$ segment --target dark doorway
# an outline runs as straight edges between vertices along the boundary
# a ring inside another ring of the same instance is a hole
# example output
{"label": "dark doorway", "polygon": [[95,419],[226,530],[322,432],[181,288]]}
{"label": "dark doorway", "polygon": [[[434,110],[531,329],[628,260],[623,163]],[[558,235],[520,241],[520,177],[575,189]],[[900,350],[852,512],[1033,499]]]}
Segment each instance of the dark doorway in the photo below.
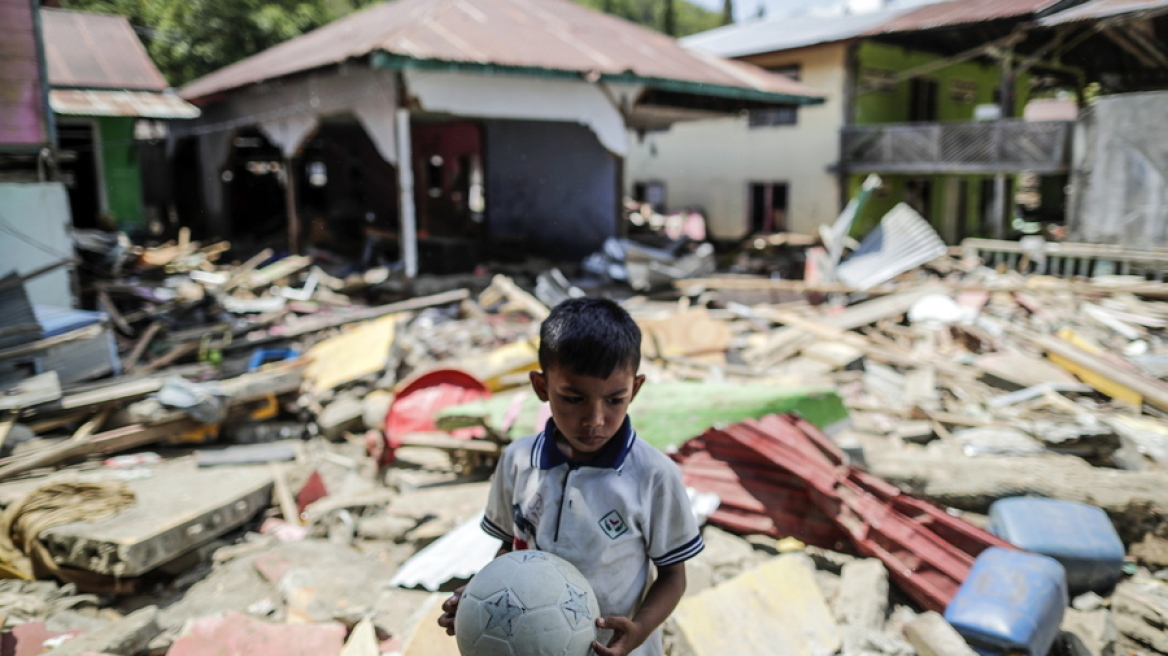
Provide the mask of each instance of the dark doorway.
{"label": "dark doorway", "polygon": [[415,190],[419,237],[453,237],[477,239],[485,234],[484,217],[485,209],[482,130],[478,124],[469,121],[415,123],[412,127]]}
{"label": "dark doorway", "polygon": [[61,178],[67,189],[74,227],[84,229],[98,227],[102,209],[98,159],[101,155],[97,147],[94,124],[69,122],[60,124],[58,131]]}
{"label": "dark doorway", "polygon": [[933,180],[926,178],[909,178],[905,183],[904,202],[914,209],[923,217],[933,224]]}
{"label": "dark doorway", "polygon": [[765,234],[785,231],[787,227],[788,199],[789,193],[788,184],[783,182],[774,182],[770,183],[751,183],[749,189],[749,222],[751,234]]}

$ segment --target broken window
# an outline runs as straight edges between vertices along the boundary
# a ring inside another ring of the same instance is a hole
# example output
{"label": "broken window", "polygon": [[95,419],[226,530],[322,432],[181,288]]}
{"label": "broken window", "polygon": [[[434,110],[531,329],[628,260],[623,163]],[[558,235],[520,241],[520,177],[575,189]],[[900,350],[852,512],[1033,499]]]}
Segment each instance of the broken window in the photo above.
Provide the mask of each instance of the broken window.
{"label": "broken window", "polygon": [[[798,121],[798,107],[794,105],[762,110],[754,110],[749,112],[748,126],[754,128],[789,125],[796,125]],[[796,63],[780,66],[766,68],[770,72],[781,75],[796,81],[801,81],[801,64]]]}
{"label": "broken window", "polygon": [[664,213],[666,209],[666,188],[664,183],[659,181],[652,181],[648,182],[634,182],[633,199],[640,203],[648,203],[657,213]]}
{"label": "broken window", "polygon": [[918,77],[910,79],[909,109],[908,122],[935,122],[938,117],[938,96],[939,86],[936,80],[925,78]]}
{"label": "broken window", "polygon": [[749,189],[749,217],[752,234],[781,232],[787,230],[788,197],[789,193],[788,184],[784,182],[772,182],[770,183],[751,183]]}

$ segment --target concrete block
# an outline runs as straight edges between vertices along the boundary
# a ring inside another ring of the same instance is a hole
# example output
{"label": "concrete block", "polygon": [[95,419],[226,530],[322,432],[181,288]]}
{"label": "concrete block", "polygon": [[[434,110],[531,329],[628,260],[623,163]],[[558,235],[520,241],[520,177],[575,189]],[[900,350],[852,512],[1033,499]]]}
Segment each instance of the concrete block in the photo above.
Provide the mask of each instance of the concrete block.
{"label": "concrete block", "polygon": [[834,607],[836,620],[841,624],[878,632],[883,630],[888,610],[889,598],[889,584],[888,573],[883,563],[879,559],[869,558],[851,562],[843,566],[839,588]]}
{"label": "concrete block", "polygon": [[224,654],[247,654],[251,656],[337,656],[344,646],[346,628],[340,623],[306,624],[270,624],[233,612],[223,616],[204,618],[191,622],[167,652],[167,656],[218,656]]}
{"label": "concrete block", "polygon": [[221,468],[213,470],[201,470],[195,467],[193,460],[185,459],[156,466],[153,477],[129,482],[137,497],[133,507],[109,519],[97,522],[75,522],[51,528],[40,535],[57,564],[121,578],[139,576],[239,526],[270,504],[272,481],[266,468]]}
{"label": "concrete block", "polygon": [[[342,439],[346,431],[360,432],[364,423],[364,405],[360,396],[353,393],[346,393],[337,396],[317,417],[317,424],[322,434],[329,439],[336,441]],[[383,428],[383,426],[376,426],[375,428]]]}
{"label": "concrete block", "polygon": [[906,625],[904,631],[906,637],[921,656],[978,656],[974,651],[957,632],[940,614],[931,611],[920,615],[914,620]]}
{"label": "concrete block", "polygon": [[674,613],[680,638],[695,656],[709,656],[729,654],[780,654],[803,655],[835,653],[841,646],[840,632],[816,584],[811,561],[798,553],[777,557],[728,581],[682,601]]}
{"label": "concrete block", "polygon": [[136,654],[144,650],[152,639],[162,631],[158,623],[158,609],[154,606],[148,606],[102,628],[70,640],[51,652],[56,656],[82,656],[88,653]]}
{"label": "concrete block", "polygon": [[365,396],[362,402],[362,415],[364,427],[368,429],[384,430],[386,416],[395,396],[390,390],[373,390]]}
{"label": "concrete block", "polygon": [[286,620],[291,623],[323,622],[338,619],[358,621],[374,608],[380,594],[394,574],[393,569],[371,557],[364,555],[350,547],[317,540],[305,540],[258,556],[253,564],[264,578],[276,584],[286,603]]}
{"label": "concrete block", "polygon": [[1099,608],[1088,611],[1083,611],[1072,608],[1067,608],[1060,629],[1066,633],[1071,633],[1094,656],[1100,656],[1113,653],[1114,648],[1119,636],[1111,611],[1105,608]]}
{"label": "concrete block", "polygon": [[55,631],[47,627],[47,623],[39,622],[27,622],[15,626],[8,630],[0,633],[0,653],[4,656],[34,656],[43,653],[61,641],[71,639],[83,633],[81,630]]}

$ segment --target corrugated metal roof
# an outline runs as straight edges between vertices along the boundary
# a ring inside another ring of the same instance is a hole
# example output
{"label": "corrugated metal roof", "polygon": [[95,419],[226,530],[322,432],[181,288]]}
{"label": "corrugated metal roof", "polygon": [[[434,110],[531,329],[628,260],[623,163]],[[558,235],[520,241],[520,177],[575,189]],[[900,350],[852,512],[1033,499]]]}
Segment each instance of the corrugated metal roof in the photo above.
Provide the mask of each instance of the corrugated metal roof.
{"label": "corrugated metal roof", "polygon": [[161,91],[168,86],[125,17],[48,8],[42,8],[41,12],[47,64],[50,84],[59,87],[148,90]]}
{"label": "corrugated metal roof", "polygon": [[980,22],[1026,16],[1049,9],[1063,0],[951,0],[916,7],[850,15],[781,17],[732,25],[688,37],[682,40],[684,46],[728,57],[741,57],[749,55],[776,52],[876,35],[926,30]]}
{"label": "corrugated metal roof", "polygon": [[44,73],[39,57],[36,34],[34,9],[37,5],[24,0],[0,0],[0,151],[11,149],[21,151],[42,147],[50,142],[49,128],[43,93]]}
{"label": "corrugated metal roof", "polygon": [[196,118],[201,114],[199,109],[175,95],[161,92],[141,91],[89,90],[55,89],[50,91],[50,106],[56,114],[76,116],[113,116],[167,119],[187,119]]}
{"label": "corrugated metal roof", "polygon": [[804,16],[758,20],[726,26],[681,39],[683,46],[727,57],[737,57],[768,52],[782,51],[851,39],[864,32],[884,24],[912,10],[912,8],[859,14],[832,16]]}
{"label": "corrugated metal roof", "polygon": [[739,62],[733,62],[683,48],[675,39],[565,0],[396,0],[365,9],[194,81],[179,92],[184,98],[195,99],[238,87],[367,56],[380,51],[414,60],[516,67],[524,69],[618,76],[624,75],[725,86],[800,97],[821,97],[820,93],[791,80]]}
{"label": "corrugated metal roof", "polygon": [[953,1],[923,6],[906,13],[889,21],[883,25],[863,33],[864,36],[931,29],[1025,16],[1047,10],[1064,0],[951,0]]}
{"label": "corrugated metal roof", "polygon": [[900,203],[885,215],[879,226],[862,241],[858,250],[846,261],[838,267],[836,273],[840,281],[859,289],[868,289],[887,281],[898,275],[946,254],[948,248],[930,224],[906,203]]}
{"label": "corrugated metal roof", "polygon": [[1168,10],[1168,0],[1090,0],[1083,4],[1047,17],[1039,21],[1039,25],[1052,26],[1070,23],[1108,18],[1130,13],[1151,12],[1159,13]]}

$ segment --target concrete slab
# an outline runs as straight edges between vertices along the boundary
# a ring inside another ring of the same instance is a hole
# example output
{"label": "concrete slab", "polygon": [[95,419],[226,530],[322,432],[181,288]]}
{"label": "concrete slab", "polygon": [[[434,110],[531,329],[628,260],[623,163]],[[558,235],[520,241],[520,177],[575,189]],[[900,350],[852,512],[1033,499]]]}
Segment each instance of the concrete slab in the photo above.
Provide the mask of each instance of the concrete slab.
{"label": "concrete slab", "polygon": [[[270,504],[272,482],[267,468],[239,467],[199,470],[191,457],[156,465],[152,477],[129,481],[138,499],[133,507],[114,517],[98,522],[74,522],[49,529],[42,533],[41,537],[57,564],[122,578],[138,576],[239,526]],[[45,483],[47,479],[41,479],[33,488]]]}
{"label": "concrete slab", "polygon": [[35,656],[46,651],[46,643],[72,638],[84,632],[78,630],[61,632],[49,630],[44,622],[29,622],[12,627],[10,630],[0,633],[0,656]]}
{"label": "concrete slab", "polygon": [[153,638],[159,634],[161,630],[158,624],[158,609],[154,606],[148,606],[132,613],[100,629],[85,634],[70,640],[51,652],[58,656],[83,656],[92,653],[137,654],[143,650]]}
{"label": "concrete slab", "polygon": [[710,656],[728,654],[783,654],[787,656],[815,656],[835,653],[841,646],[840,632],[815,582],[814,567],[806,557],[797,553],[777,557],[724,583],[682,601],[674,613],[680,636],[694,656]]}
{"label": "concrete slab", "polygon": [[836,620],[843,624],[854,626],[878,632],[883,630],[888,611],[889,599],[889,583],[887,570],[880,560],[873,558],[855,560],[843,566],[839,592],[834,605]]}
{"label": "concrete slab", "polygon": [[180,637],[167,652],[167,656],[219,656],[223,654],[247,654],[251,656],[335,656],[339,654],[344,644],[346,628],[338,623],[288,625],[267,623],[234,613],[229,613],[223,616],[199,619],[188,625]]}
{"label": "concrete slab", "polygon": [[905,626],[904,632],[906,637],[921,656],[976,656],[975,652],[969,646],[957,631],[938,613],[930,611],[921,615]]}
{"label": "concrete slab", "polygon": [[402,656],[459,656],[459,652],[455,638],[446,634],[445,630],[436,623],[442,612],[441,606],[443,601],[449,597],[449,593],[436,593],[429,596],[424,607],[428,610],[408,638],[401,652]]}

